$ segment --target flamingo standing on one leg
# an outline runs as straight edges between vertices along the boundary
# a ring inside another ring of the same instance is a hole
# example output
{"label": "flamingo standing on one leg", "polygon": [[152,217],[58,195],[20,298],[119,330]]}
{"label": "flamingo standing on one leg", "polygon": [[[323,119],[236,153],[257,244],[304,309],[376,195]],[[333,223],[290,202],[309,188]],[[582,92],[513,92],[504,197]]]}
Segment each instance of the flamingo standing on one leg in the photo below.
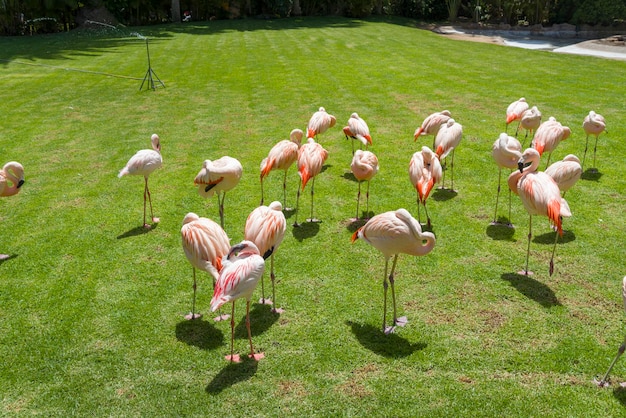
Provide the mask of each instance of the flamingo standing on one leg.
{"label": "flamingo standing on one leg", "polygon": [[153,223],[159,223],[159,218],[154,217],[151,199],[151,195],[148,186],[148,178],[151,173],[162,166],[162,161],[160,139],[156,133],[151,136],[152,150],[146,149],[138,151],[128,162],[124,168],[119,172],[118,177],[120,178],[125,175],[143,175],[145,180],[144,191],[144,203],[143,226],[146,230],[152,227],[146,223],[146,200],[149,200],[151,217]]}
{"label": "flamingo standing on one leg", "polygon": [[228,156],[224,156],[215,161],[205,160],[202,168],[194,180],[194,185],[199,185],[198,190],[199,194],[206,198],[212,197],[214,193],[217,193],[219,206],[220,224],[224,229],[224,201],[226,192],[232,190],[239,182],[241,178],[243,169],[241,163],[236,159]]}
{"label": "flamingo standing on one leg", "polygon": [[309,180],[311,180],[311,217],[306,221],[311,222],[320,222],[313,215],[313,203],[315,178],[321,171],[324,163],[328,156],[328,152],[320,144],[316,143],[313,138],[309,137],[308,142],[301,147],[298,153],[298,157],[297,162],[299,174],[301,181],[301,187],[298,188],[296,210],[296,218],[293,226],[296,227],[300,226],[297,221],[298,213],[300,192],[303,191]]}
{"label": "flamingo standing on one leg", "polygon": [[[522,97],[516,101],[512,102],[507,108],[506,113],[506,127],[505,132],[508,131],[508,125],[515,121],[521,121],[523,114],[529,107],[528,103],[527,103],[525,98]],[[519,124],[518,127],[519,130]]]}
{"label": "flamingo standing on one leg", "polygon": [[[492,149],[492,156],[499,168],[498,186],[494,218],[491,224],[493,225],[500,224],[497,221],[497,213],[499,196],[501,188],[501,176],[503,168],[513,169],[517,169],[519,160],[522,154],[521,151],[521,144],[517,139],[504,133],[501,133],[498,139],[494,143]],[[512,227],[511,216],[511,191],[509,188],[509,221],[507,226]]]}
{"label": "flamingo standing on one leg", "polygon": [[239,355],[234,355],[234,323],[235,301],[240,298],[246,298],[246,326],[248,333],[250,348],[249,357],[257,361],[264,358],[264,353],[255,353],[252,342],[250,324],[250,300],[259,280],[263,274],[265,266],[265,262],[254,242],[244,240],[231,248],[227,255],[223,259],[223,268],[217,281],[210,305],[213,312],[227,302],[232,302],[231,327],[231,355],[224,357],[231,362],[240,362]]}
{"label": "flamingo standing on one leg", "polygon": [[[183,225],[181,229],[182,245],[186,256],[193,268],[193,292],[192,311],[184,317],[189,320],[200,318],[201,314],[195,312],[195,306],[197,285],[196,278],[196,268],[207,272],[212,276],[214,288],[222,267],[222,257],[228,254],[230,247],[229,238],[223,229],[216,223],[210,219],[202,217],[190,212],[183,218]],[[228,316],[219,316],[216,320],[226,319]]]}
{"label": "flamingo standing on one leg", "polygon": [[299,149],[304,132],[299,129],[293,129],[290,134],[290,139],[280,141],[272,147],[267,157],[262,160],[260,167],[260,179],[262,195],[260,205],[264,204],[263,182],[264,178],[268,176],[271,171],[276,170],[284,170],[283,189],[283,205],[286,210],[290,210],[286,204],[286,193],[287,171],[297,159]]}
{"label": "flamingo standing on one leg", "polygon": [[551,164],[544,172],[554,179],[558,186],[564,198],[566,192],[582,177],[582,166],[578,157],[572,154],[568,154],[562,160]]}
{"label": "flamingo standing on one leg", "polygon": [[375,154],[369,151],[356,150],[353,157],[351,165],[351,170],[358,182],[357,206],[356,217],[357,221],[359,218],[359,207],[361,191],[361,182],[367,181],[366,202],[366,217],[369,212],[369,188],[371,179],[379,172],[379,164],[378,159]]}
{"label": "flamingo standing on one leg", "polygon": [[332,127],[336,124],[336,117],[327,113],[324,107],[320,107],[319,110],[312,115],[307,126],[307,138],[316,138],[318,134],[323,134],[327,130]]}
{"label": "flamingo standing on one leg", "polygon": [[[607,371],[604,376],[601,380],[595,379],[594,378],[594,382],[600,387],[604,387],[609,385],[608,377],[612,369],[617,361],[620,357],[626,350],[626,334],[624,339],[619,348],[616,356],[610,365]],[[626,275],[622,280],[622,299],[624,308],[626,311]]]}
{"label": "flamingo standing on one leg", "polygon": [[[516,131],[516,138],[520,128],[524,129],[526,132],[524,142],[528,136],[529,132],[535,133],[541,122],[542,115],[537,106],[533,106],[525,111],[522,115],[518,128]],[[532,141],[532,135],[531,138]]]}
{"label": "flamingo standing on one leg", "polygon": [[531,144],[531,147],[537,150],[540,156],[545,152],[549,153],[548,159],[546,164],[546,168],[549,164],[551,154],[561,141],[566,140],[571,134],[570,127],[564,126],[553,117],[550,117],[549,120],[541,124],[537,129]]}
{"label": "flamingo standing on one leg", "polygon": [[533,274],[528,269],[529,252],[532,233],[532,215],[546,216],[556,228],[554,245],[550,262],[549,274],[553,275],[554,265],[553,261],[558,237],[563,235],[562,224],[562,217],[571,217],[571,212],[567,201],[562,198],[557,184],[547,173],[537,171],[540,160],[539,152],[532,148],[525,150],[518,162],[519,171],[513,172],[508,179],[509,188],[514,192],[519,195],[529,215],[529,223],[528,244],[525,270],[521,274],[528,275]]}
{"label": "flamingo standing on one leg", "polygon": [[598,114],[591,110],[585,118],[583,124],[583,128],[586,134],[586,141],[585,150],[582,165],[584,169],[584,164],[586,156],[588,145],[588,141],[590,134],[596,137],[594,147],[593,166],[592,171],[595,167],[595,161],[597,146],[597,141],[599,136],[602,132],[606,132],[606,125],[605,118],[601,115]]}
{"label": "flamingo standing on one leg", "polygon": [[[19,162],[11,161],[6,163],[0,171],[0,197],[5,197],[12,196],[18,193],[25,181],[24,178],[24,168]],[[4,254],[0,254],[0,260],[6,260],[11,256]]]}
{"label": "flamingo standing on one leg", "polygon": [[444,111],[436,112],[431,114],[425,118],[420,126],[415,130],[414,135],[414,140],[417,141],[418,137],[421,136],[432,135],[436,136],[441,126],[446,123],[451,116],[451,112],[447,110],[442,110]]}
{"label": "flamingo standing on one leg", "polygon": [[[454,153],[462,138],[463,129],[461,124],[450,118],[440,129],[435,138],[433,148],[440,160],[446,160],[447,156],[451,154],[451,162],[450,166],[451,172],[451,186],[450,190],[454,190]],[[444,170],[442,178],[442,188],[445,188],[445,169],[447,169],[445,162],[444,164]]]}
{"label": "flamingo standing on one leg", "polygon": [[423,146],[421,151],[414,153],[409,164],[409,176],[410,180],[417,192],[418,222],[420,221],[420,204],[423,205],[427,219],[427,227],[431,228],[431,222],[426,207],[426,201],[434,185],[438,183],[442,177],[442,168],[438,157],[429,147]]}
{"label": "flamingo standing on one leg", "polygon": [[[351,238],[352,242],[360,238],[364,240],[383,253],[385,260],[385,271],[383,281],[384,297],[383,310],[384,308],[382,331],[387,334],[393,332],[396,326],[404,326],[407,321],[406,317],[397,318],[394,275],[398,254],[403,253],[416,256],[423,256],[429,253],[435,245],[436,241],[434,234],[427,232],[422,232],[419,222],[413,218],[407,210],[399,209],[395,211],[386,212],[375,216],[353,234]],[[391,286],[393,305],[393,324],[390,328],[386,326],[387,296],[387,278]],[[394,256],[391,272],[387,277],[388,263],[391,256]]]}
{"label": "flamingo standing on one leg", "polygon": [[346,139],[351,138],[352,140],[352,154],[354,155],[355,151],[354,146],[354,140],[356,139],[360,141],[367,149],[368,145],[372,145],[372,140],[369,128],[366,122],[356,113],[352,113],[348,121],[348,126],[344,127],[343,131],[346,137]]}
{"label": "flamingo standing on one leg", "polygon": [[[260,303],[271,305],[276,301],[275,292],[274,255],[284,238],[286,227],[286,220],[282,210],[281,202],[275,201],[268,206],[259,206],[250,213],[246,221],[245,228],[245,240],[254,242],[258,249],[264,260],[270,259],[270,275],[272,286],[272,299],[266,299],[264,295],[264,287],[263,278],[261,279],[262,289],[262,295]],[[285,311],[280,308],[273,308],[271,311],[279,314]]]}

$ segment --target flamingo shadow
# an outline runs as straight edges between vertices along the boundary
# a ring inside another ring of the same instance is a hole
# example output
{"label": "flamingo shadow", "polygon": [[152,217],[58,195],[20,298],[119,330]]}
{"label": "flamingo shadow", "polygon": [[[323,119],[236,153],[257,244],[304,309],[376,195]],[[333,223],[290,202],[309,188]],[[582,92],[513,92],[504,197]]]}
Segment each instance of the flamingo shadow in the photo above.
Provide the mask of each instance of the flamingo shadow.
{"label": "flamingo shadow", "polygon": [[[279,319],[280,315],[271,311],[272,306],[258,303],[253,305],[250,314],[251,332],[252,336],[257,336],[262,334],[265,332]],[[235,328],[235,338],[247,339],[248,337],[245,321],[245,313]]]}
{"label": "flamingo shadow", "polygon": [[[352,233],[353,233],[361,227],[365,225],[369,219],[367,218],[360,218],[358,219],[352,218],[345,220],[346,229]],[[373,217],[373,212],[370,212],[372,215]]]}
{"label": "flamingo shadow", "polygon": [[328,164],[324,165],[323,165],[320,171],[320,173],[322,173],[326,171],[328,169],[332,167],[332,165]]}
{"label": "flamingo shadow", "polygon": [[351,181],[358,182],[358,181],[352,172],[345,172],[342,176],[343,178],[348,180]]}
{"label": "flamingo shadow", "polygon": [[12,254],[5,258],[1,259],[0,260],[0,265],[1,265],[5,262],[17,257],[19,256],[16,254]]}
{"label": "flamingo shadow", "polygon": [[521,293],[528,298],[535,301],[544,307],[548,308],[561,305],[553,291],[546,285],[528,276],[516,273],[503,273],[501,276],[502,279],[507,281]]}
{"label": "flamingo shadow", "polygon": [[451,199],[457,196],[458,192],[455,190],[439,188],[437,188],[433,193],[431,196],[436,201],[446,201]]}
{"label": "flamingo shadow", "polygon": [[292,228],[292,232],[293,236],[300,242],[301,242],[305,239],[313,237],[317,235],[319,231],[319,222],[305,222],[300,223],[300,226]]}
{"label": "flamingo shadow", "polygon": [[613,391],[613,396],[623,405],[621,406],[626,406],[626,388],[621,386],[622,385],[618,385]]}
{"label": "flamingo shadow", "polygon": [[192,346],[194,346],[204,350],[212,350],[222,345],[224,341],[224,336],[221,330],[217,329],[211,321],[206,321],[199,319],[192,320],[186,320],[179,322],[176,326],[176,338],[180,341]]}
{"label": "flamingo shadow", "polygon": [[426,348],[427,344],[422,342],[412,343],[394,333],[385,335],[381,329],[367,324],[360,324],[347,320],[346,325],[350,326],[352,332],[363,347],[379,355],[390,358],[401,358],[409,356],[414,352]]}
{"label": "flamingo shadow", "polygon": [[591,169],[588,169],[584,172],[583,173],[581,177],[583,180],[598,181],[599,181],[603,174],[596,169],[592,168],[589,168]]}
{"label": "flamingo shadow", "polygon": [[143,226],[139,226],[132,229],[122,234],[117,236],[117,239],[122,239],[130,237],[142,235],[147,233],[157,228],[158,224],[159,223],[156,223],[151,226],[151,228],[144,228]]}
{"label": "flamingo shadow", "polygon": [[[548,244],[553,245],[555,238],[555,232],[548,232],[534,237],[533,242],[540,244]],[[563,236],[559,237],[557,242],[560,244],[564,244],[575,240],[576,237],[574,233],[570,231],[563,231]]]}
{"label": "flamingo shadow", "polygon": [[224,390],[240,382],[248,380],[255,375],[258,367],[258,362],[243,355],[241,363],[231,363],[223,368],[213,379],[204,390],[209,394],[214,395],[218,395]]}
{"label": "flamingo shadow", "polygon": [[516,241],[513,237],[515,230],[515,228],[507,225],[509,220],[502,217],[498,219],[498,224],[493,225],[491,224],[487,226],[486,232],[489,237],[495,240],[499,240]]}

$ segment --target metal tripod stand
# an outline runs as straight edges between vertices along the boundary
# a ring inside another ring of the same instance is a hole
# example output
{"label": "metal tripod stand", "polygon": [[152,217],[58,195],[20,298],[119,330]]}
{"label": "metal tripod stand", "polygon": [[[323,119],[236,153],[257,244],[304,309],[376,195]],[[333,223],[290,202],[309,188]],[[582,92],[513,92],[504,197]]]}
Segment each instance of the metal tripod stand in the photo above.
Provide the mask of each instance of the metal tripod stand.
{"label": "metal tripod stand", "polygon": [[150,55],[149,50],[148,39],[146,36],[146,46],[148,62],[148,69],[144,77],[139,90],[142,90],[145,82],[148,81],[147,88],[151,88],[152,90],[156,90],[155,79],[159,83],[165,88],[165,84],[160,80],[154,71],[151,66]]}

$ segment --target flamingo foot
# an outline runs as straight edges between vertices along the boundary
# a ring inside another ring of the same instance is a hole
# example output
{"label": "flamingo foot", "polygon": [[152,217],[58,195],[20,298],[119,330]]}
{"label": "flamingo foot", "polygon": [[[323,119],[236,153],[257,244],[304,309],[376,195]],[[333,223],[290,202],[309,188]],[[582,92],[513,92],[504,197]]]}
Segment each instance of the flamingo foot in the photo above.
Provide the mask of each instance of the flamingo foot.
{"label": "flamingo foot", "polygon": [[160,218],[156,217],[153,217],[152,220],[153,223],[158,223],[160,222]]}
{"label": "flamingo foot", "polygon": [[[601,380],[597,375],[593,380],[594,384],[601,388],[610,386],[610,382],[608,381]],[[624,384],[620,384],[621,387],[622,386]]]}
{"label": "flamingo foot", "polygon": [[321,223],[322,221],[320,219],[314,218],[307,218],[306,221],[312,223]]}
{"label": "flamingo foot", "polygon": [[274,313],[279,314],[279,315],[285,312],[285,310],[281,308],[274,308],[270,310],[272,311],[270,312]]}
{"label": "flamingo foot", "polygon": [[550,262],[549,271],[549,275],[552,276],[554,272],[554,263],[552,259]]}
{"label": "flamingo foot", "polygon": [[295,211],[295,208],[290,207],[287,207],[283,208],[283,211],[286,212],[291,212]]}
{"label": "flamingo foot", "polygon": [[191,312],[183,317],[187,320],[193,320],[198,319],[202,317],[202,314],[198,313],[193,313]]}
{"label": "flamingo foot", "polygon": [[5,254],[0,254],[0,261],[5,260],[10,258],[10,256]]}
{"label": "flamingo foot", "polygon": [[151,229],[151,225],[146,223],[146,224],[143,225],[143,228],[148,230]]}
{"label": "flamingo foot", "polygon": [[273,305],[273,304],[272,300],[265,298],[266,299],[263,298],[259,299],[259,304],[266,305]]}
{"label": "flamingo foot", "polygon": [[394,324],[398,326],[403,327],[408,323],[408,320],[406,316],[405,316],[397,318],[394,322]]}
{"label": "flamingo foot", "polygon": [[299,227],[302,225],[296,222],[291,226],[295,227]]}
{"label": "flamingo foot", "polygon": [[230,318],[230,315],[226,314],[220,314],[220,315],[214,318],[213,320],[216,322],[224,321]]}
{"label": "flamingo foot", "polygon": [[391,334],[395,332],[395,326],[386,326],[383,331],[385,335]]}
{"label": "flamingo foot", "polygon": [[233,355],[229,355],[225,356],[225,359],[233,363],[240,363],[241,361],[241,359],[239,355],[235,354]]}
{"label": "flamingo foot", "polygon": [[591,168],[587,170],[589,171],[587,172],[594,174],[598,173],[598,169],[596,168]]}
{"label": "flamingo foot", "polygon": [[266,357],[265,356],[265,355],[262,351],[261,353],[251,354],[248,355],[248,357],[256,361],[258,361]]}
{"label": "flamingo foot", "polygon": [[522,271],[518,271],[517,274],[526,276],[530,276],[534,274],[532,271],[524,270],[520,270]]}

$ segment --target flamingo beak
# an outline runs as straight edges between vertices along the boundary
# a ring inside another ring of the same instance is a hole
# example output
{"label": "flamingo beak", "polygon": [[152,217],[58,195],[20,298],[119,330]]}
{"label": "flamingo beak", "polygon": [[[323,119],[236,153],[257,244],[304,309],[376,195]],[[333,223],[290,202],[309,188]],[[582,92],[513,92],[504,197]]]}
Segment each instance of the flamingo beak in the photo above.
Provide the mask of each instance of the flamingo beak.
{"label": "flamingo beak", "polygon": [[523,172],[524,164],[522,161],[518,161],[518,168],[521,174]]}
{"label": "flamingo beak", "polygon": [[22,179],[18,182],[17,186],[18,190],[25,182],[26,181]]}

